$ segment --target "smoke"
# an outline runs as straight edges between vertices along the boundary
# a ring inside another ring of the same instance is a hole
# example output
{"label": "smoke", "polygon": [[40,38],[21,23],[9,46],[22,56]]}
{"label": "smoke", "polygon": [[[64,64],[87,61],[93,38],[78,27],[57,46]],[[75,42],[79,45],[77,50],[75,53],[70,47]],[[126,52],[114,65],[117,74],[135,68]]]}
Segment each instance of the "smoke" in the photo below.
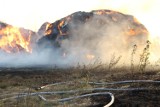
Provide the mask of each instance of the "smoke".
{"label": "smoke", "polygon": [[[21,53],[15,54],[7,54],[3,52],[0,52],[0,64],[5,66],[9,65],[16,66],[41,65],[58,65],[62,66],[67,65],[72,65],[76,63],[87,63],[94,62],[95,59],[100,58],[104,62],[109,62],[113,54],[117,56],[122,56],[121,62],[129,61],[133,45],[136,44],[138,45],[138,58],[142,52],[144,47],[145,47],[145,43],[146,39],[142,38],[134,38],[139,39],[144,41],[128,41],[128,37],[125,37],[122,32],[122,27],[127,25],[129,22],[123,22],[119,25],[111,25],[109,26],[105,25],[99,28],[100,27],[91,21],[86,25],[78,25],[82,27],[79,27],[76,31],[72,30],[72,36],[68,39],[62,40],[61,49],[38,49],[35,46],[35,51],[32,52],[32,54]],[[31,29],[36,31],[42,23],[47,21],[52,22],[73,12],[81,10],[88,11],[95,9],[106,9],[116,10],[125,13],[134,15],[141,22],[146,26],[150,33],[149,39],[151,42],[151,56],[150,54],[152,60],[157,60],[159,55],[159,50],[160,42],[159,44],[160,34],[158,28],[160,24],[159,22],[160,17],[159,12],[159,0],[143,0],[139,1],[125,0],[97,0],[89,1],[83,0],[77,1],[71,0],[65,1],[59,0],[52,4],[52,0],[41,0],[37,5],[37,1],[26,1],[18,0],[14,1],[6,0],[1,2],[3,4],[0,8],[1,13],[0,15],[0,19],[13,25],[20,26]],[[55,15],[54,13],[57,13],[58,10],[58,14]],[[69,26],[75,26],[74,24]]]}
{"label": "smoke", "polygon": [[45,49],[41,50],[38,50],[42,52],[35,51],[31,53],[22,52],[16,53],[10,53],[2,52],[1,50],[0,55],[0,67],[53,67],[55,66],[64,67],[66,66],[66,62],[65,62],[63,57],[59,55],[59,52],[61,51],[55,50],[53,52],[53,49]]}
{"label": "smoke", "polygon": [[159,8],[160,1],[158,0],[138,0],[140,1],[134,0],[135,1],[131,0],[101,0],[101,5],[95,7],[96,9],[103,8],[105,9],[106,8],[113,10],[119,11],[125,13],[125,14],[129,14],[133,15],[146,27],[150,34],[148,39],[151,43],[150,52],[150,59],[153,63],[154,62],[160,58],[159,53],[160,53],[159,49],[160,45],[160,34],[159,27],[160,23],[159,18],[160,20],[160,15],[158,11],[159,11],[160,7]]}
{"label": "smoke", "polygon": [[[105,64],[103,63],[109,64],[113,55],[117,57],[121,57],[120,63],[119,64],[121,65],[125,63],[126,65],[130,64],[130,61],[132,49],[132,48],[135,43],[138,47],[138,49],[143,51],[143,46],[145,46],[145,43],[147,39],[146,35],[142,35],[133,37],[124,34],[124,29],[128,29],[128,27],[131,23],[129,21],[125,20],[120,22],[107,24],[95,23],[98,21],[96,20],[110,21],[101,15],[102,16],[96,16],[96,15],[84,24],[82,23],[72,23],[70,24],[71,36],[67,39],[61,41],[61,49],[67,54],[65,59],[67,63],[68,64],[75,65],[75,63],[84,64],[90,64],[95,63],[98,59],[101,63]],[[135,62],[136,62],[140,61],[137,58]],[[138,56],[140,56],[140,52],[138,52]]]}
{"label": "smoke", "polygon": [[[74,20],[69,24],[69,28],[70,32],[69,38],[65,39],[61,39],[62,36],[58,36],[56,40],[60,43],[60,47],[53,47],[53,45],[48,45],[54,43],[54,41],[50,42],[49,40],[46,40],[46,44],[44,45],[48,46],[44,48],[40,48],[37,43],[36,39],[42,36],[40,35],[37,37],[33,36],[31,45],[32,49],[32,53],[27,53],[23,52],[6,54],[5,52],[0,52],[0,66],[3,67],[3,66],[7,67],[29,67],[42,66],[55,67],[53,66],[64,67],[77,66],[78,64],[82,65],[86,64],[101,63],[109,64],[114,54],[117,57],[121,57],[119,64],[121,65],[125,63],[126,64],[131,64],[127,62],[131,61],[130,60],[132,48],[133,45],[136,44],[139,46],[143,46],[144,45],[147,38],[143,35],[132,37],[128,35],[124,34],[124,28],[128,30],[128,26],[130,26],[131,22],[127,20],[123,17],[125,19],[120,22],[118,22],[112,23],[113,19],[108,19],[110,18],[102,15],[93,15],[93,17],[89,19],[86,23],[78,22],[74,22]],[[121,17],[115,17],[117,18],[121,18],[124,15],[120,15]],[[105,22],[102,21],[107,21]]]}

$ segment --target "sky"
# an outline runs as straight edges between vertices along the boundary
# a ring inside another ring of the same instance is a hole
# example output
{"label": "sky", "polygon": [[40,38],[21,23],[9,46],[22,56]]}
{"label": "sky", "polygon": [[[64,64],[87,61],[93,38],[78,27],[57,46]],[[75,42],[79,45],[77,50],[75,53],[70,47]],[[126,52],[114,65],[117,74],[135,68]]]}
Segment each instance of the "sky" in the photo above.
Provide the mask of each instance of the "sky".
{"label": "sky", "polygon": [[53,22],[70,14],[77,11],[86,11],[88,12],[93,10],[102,9],[109,9],[121,12],[127,14],[134,15],[141,23],[145,25],[151,34],[156,37],[160,35],[159,31],[160,21],[160,11],[159,13],[160,7],[160,0],[0,0],[1,5],[0,8],[0,21],[6,22],[7,23],[18,27],[22,27],[33,30],[33,31],[37,31],[44,22]]}

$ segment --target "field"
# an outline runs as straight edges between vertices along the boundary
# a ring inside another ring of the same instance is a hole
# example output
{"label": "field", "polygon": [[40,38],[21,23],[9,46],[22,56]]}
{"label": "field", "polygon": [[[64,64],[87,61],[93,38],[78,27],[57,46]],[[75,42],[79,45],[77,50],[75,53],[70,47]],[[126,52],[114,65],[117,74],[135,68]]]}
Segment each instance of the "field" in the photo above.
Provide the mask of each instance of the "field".
{"label": "field", "polygon": [[[110,66],[103,64],[96,64],[94,65],[80,66],[62,69],[63,68],[51,67],[39,67],[17,68],[0,68],[0,107],[54,107],[52,106],[61,107],[76,107],[74,106],[83,107],[101,107],[105,105],[110,102],[111,98],[109,95],[103,94],[95,96],[84,97],[80,98],[76,98],[76,96],[81,96],[93,93],[100,93],[109,92],[113,94],[115,99],[111,107],[158,107],[160,104],[160,70],[158,65],[153,66],[153,65],[149,67],[144,69],[143,71],[139,70],[139,66],[134,66],[134,69],[129,67],[124,66],[118,67],[111,65]],[[57,99],[70,98],[72,100],[59,100]]]}

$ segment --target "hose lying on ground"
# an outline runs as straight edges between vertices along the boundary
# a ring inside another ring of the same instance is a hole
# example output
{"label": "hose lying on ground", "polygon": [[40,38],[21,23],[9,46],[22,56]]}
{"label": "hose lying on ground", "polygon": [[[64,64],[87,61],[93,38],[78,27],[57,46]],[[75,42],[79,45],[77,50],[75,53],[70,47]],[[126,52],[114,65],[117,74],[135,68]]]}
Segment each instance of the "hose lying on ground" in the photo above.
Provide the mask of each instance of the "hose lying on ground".
{"label": "hose lying on ground", "polygon": [[[88,84],[95,85],[111,85],[120,84],[133,83],[160,83],[160,81],[148,80],[127,80],[125,81],[108,82],[87,82]],[[50,86],[53,86],[67,84],[73,84],[76,82],[72,81],[67,81],[69,82],[63,82],[53,83],[47,84],[37,88],[38,89],[43,89]],[[77,82],[81,84],[86,84],[86,82]]]}
{"label": "hose lying on ground", "polygon": [[[2,102],[2,100],[15,99],[20,98],[28,96],[38,96],[44,101],[51,102],[49,101],[54,102],[63,102],[71,100],[85,97],[101,95],[107,95],[109,94],[111,98],[111,101],[104,107],[108,107],[113,104],[114,100],[114,97],[112,93],[108,92],[103,92],[87,94],[82,95],[78,96],[75,96],[67,98],[60,99],[54,100],[48,100],[42,95],[46,95],[61,94],[65,94],[70,93],[68,94],[74,93],[83,92],[102,91],[133,91],[148,90],[152,90],[154,89],[146,88],[105,88],[99,87],[101,88],[95,88],[85,89],[77,90],[61,91],[40,92],[28,93],[17,93],[17,94],[16,96],[14,92],[14,96],[7,98],[1,99]],[[99,85],[112,85],[117,84],[134,83],[160,83],[160,81],[146,80],[128,80],[126,81],[120,81],[108,83],[91,82],[87,82],[90,84]],[[49,84],[39,87],[42,89],[50,86],[57,85],[66,84],[70,84],[74,82],[58,82],[60,83]],[[83,83],[85,82],[81,82],[79,83]],[[8,95],[9,97],[9,94],[5,94]]]}
{"label": "hose lying on ground", "polygon": [[146,88],[120,88],[122,89],[114,88],[94,88],[92,89],[88,89],[78,90],[62,91],[45,92],[41,92],[29,93],[20,93],[17,95],[12,97],[1,99],[1,101],[4,101],[10,99],[16,99],[29,96],[39,96],[43,101],[50,102],[65,102],[71,100],[80,98],[93,96],[98,95],[107,95],[109,94],[111,98],[111,101],[106,105],[103,107],[108,107],[113,104],[114,100],[114,95],[112,93],[108,92],[102,92],[96,93],[86,94],[78,96],[77,96],[66,98],[54,100],[49,100],[45,99],[42,95],[46,95],[61,94],[74,93],[88,91],[132,91],[136,90],[134,91],[139,90],[149,90]]}
{"label": "hose lying on ground", "polygon": [[92,96],[105,95],[110,95],[111,99],[111,101],[103,107],[108,107],[112,105],[114,103],[114,99],[115,99],[113,94],[109,92],[103,92],[99,93],[94,93],[77,96],[73,96],[73,97],[66,98],[55,100],[48,100],[41,95],[37,95],[44,101],[51,102],[63,102],[72,100],[80,98],[88,97]]}

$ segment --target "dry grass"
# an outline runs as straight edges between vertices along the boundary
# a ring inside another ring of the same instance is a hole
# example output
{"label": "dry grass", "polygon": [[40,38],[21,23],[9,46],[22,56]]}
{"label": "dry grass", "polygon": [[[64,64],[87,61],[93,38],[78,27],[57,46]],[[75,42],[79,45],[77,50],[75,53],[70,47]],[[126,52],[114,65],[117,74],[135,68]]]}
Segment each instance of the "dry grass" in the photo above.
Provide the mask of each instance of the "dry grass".
{"label": "dry grass", "polygon": [[[159,70],[150,71],[146,71],[142,73],[138,71],[134,71],[134,77],[132,74],[129,67],[113,68],[115,69],[110,70],[102,65],[100,67],[96,66],[88,67],[84,66],[82,67],[63,69],[51,69],[25,68],[17,69],[20,71],[16,71],[16,69],[9,69],[1,70],[0,75],[0,90],[1,94],[0,98],[2,99],[12,96],[4,94],[25,93],[30,93],[44,91],[58,91],[79,90],[98,87],[113,88],[140,88],[142,87],[152,89],[147,91],[110,91],[115,95],[116,99],[113,105],[114,106],[142,106],[150,105],[151,106],[159,105],[160,93],[159,94],[160,85],[152,83],[133,83],[135,84],[129,83],[125,84],[105,85],[93,85],[88,82],[109,82],[118,81],[133,80],[131,79],[138,80],[160,80],[160,74]],[[58,103],[46,102],[42,101],[39,97],[35,96],[27,96],[27,97],[16,99],[11,99],[3,101],[0,101],[0,106],[3,107],[39,107],[60,106],[58,107],[65,106],[89,106],[98,104],[102,105],[111,99],[106,99],[102,97],[94,97],[79,99],[64,103]],[[51,99],[56,99],[69,97],[83,94],[88,93],[94,93],[92,92],[76,92],[78,93],[69,94],[45,95],[46,98]],[[70,82],[72,83],[51,86],[38,91],[37,88],[46,84],[56,83],[59,82]],[[83,84],[80,83],[83,82]]]}
{"label": "dry grass", "polygon": [[[1,92],[0,99],[0,107],[54,107],[52,106],[61,107],[76,107],[74,106],[83,107],[95,107],[99,106],[100,107],[104,105],[110,101],[109,97],[99,96],[100,97],[95,96],[86,98],[78,99],[66,102],[61,103],[57,102],[47,102],[40,99],[37,95],[31,96],[32,93],[44,92],[63,91],[77,90],[81,90],[74,93],[68,93],[48,95],[43,95],[46,99],[50,99],[55,100],[75,96],[98,92],[105,92],[103,91],[85,91],[85,89],[104,88],[124,89],[131,88],[147,88],[147,90],[130,90],[126,91],[114,90],[109,90],[115,95],[115,101],[112,106],[115,107],[158,107],[160,104],[160,83],[148,83],[140,82],[117,84],[109,84],[107,85],[103,84],[99,85],[95,84],[91,84],[91,82],[105,83],[112,82],[116,82],[129,80],[133,81],[134,80],[147,80],[160,81],[160,63],[158,62],[154,65],[148,64],[149,54],[149,42],[148,42],[142,53],[140,57],[140,64],[135,66],[134,61],[134,56],[136,51],[136,47],[134,45],[131,57],[131,66],[116,66],[120,60],[121,56],[117,57],[113,56],[109,64],[110,65],[103,64],[99,61],[95,62],[95,64],[86,65],[69,68],[64,69],[55,67],[46,68],[42,67],[33,68],[0,68],[0,94]],[[39,89],[42,86],[46,86],[47,84],[54,84],[47,87]],[[27,93],[27,96],[21,98],[22,93]],[[20,98],[10,98],[10,97],[18,95]],[[4,99],[8,97],[10,99]],[[59,83],[55,85],[54,83]]]}

